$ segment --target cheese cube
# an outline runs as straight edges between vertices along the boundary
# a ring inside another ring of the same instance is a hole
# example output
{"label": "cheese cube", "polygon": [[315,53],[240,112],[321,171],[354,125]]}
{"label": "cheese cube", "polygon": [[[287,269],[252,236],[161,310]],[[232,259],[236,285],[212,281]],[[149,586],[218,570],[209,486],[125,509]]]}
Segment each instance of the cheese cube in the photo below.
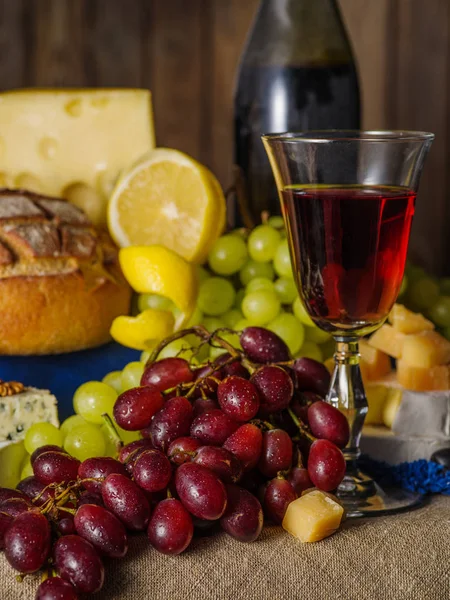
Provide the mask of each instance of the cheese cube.
{"label": "cheese cube", "polygon": [[389,356],[385,353],[370,345],[366,340],[362,339],[359,344],[360,356],[361,354],[360,366],[364,381],[365,380],[370,380],[375,381],[380,379],[391,372],[391,362]]}
{"label": "cheese cube", "polygon": [[87,185],[106,199],[109,195],[121,170],[155,147],[151,100],[149,90],[129,89],[42,89],[37,90],[16,90],[0,94],[0,152],[1,176],[10,187],[26,187],[45,194],[63,196],[66,187],[79,183]]}
{"label": "cheese cube", "polygon": [[410,365],[420,367],[431,367],[446,364],[450,362],[450,342],[438,333],[434,331],[426,331],[421,333],[407,336],[403,342],[402,358],[404,362]]}
{"label": "cheese cube", "polygon": [[397,374],[398,382],[405,388],[410,390],[419,391],[449,390],[449,369],[447,365],[441,365],[429,367],[420,367],[412,365],[402,359],[397,361]]}
{"label": "cheese cube", "polygon": [[364,424],[367,425],[371,424],[374,425],[378,425],[383,423],[383,412],[384,406],[388,393],[388,389],[386,386],[379,383],[367,383],[365,387],[366,396],[368,404],[368,411],[365,418]]}
{"label": "cheese cube", "polygon": [[9,396],[0,397],[0,442],[21,440],[24,438],[26,430],[33,424],[39,422],[48,422],[59,427],[56,398],[48,391],[35,388],[26,388],[23,392]]}
{"label": "cheese cube", "polygon": [[400,358],[402,355],[403,345],[406,335],[396,330],[390,324],[385,324],[369,338],[369,345],[381,351],[394,358]]}
{"label": "cheese cube", "polygon": [[331,535],[339,528],[344,512],[343,507],[323,492],[319,490],[314,490],[307,494],[300,497],[289,504],[282,523],[282,527],[289,533],[303,542],[313,542],[321,540]]}
{"label": "cheese cube", "polygon": [[419,333],[423,331],[434,329],[434,324],[419,313],[415,313],[409,310],[401,304],[395,304],[389,316],[389,320],[394,329],[402,333],[409,334]]}
{"label": "cheese cube", "polygon": [[391,429],[396,415],[400,407],[402,401],[403,393],[403,389],[394,389],[392,388],[387,390],[387,394],[385,398],[384,405],[382,411],[382,423],[387,427]]}

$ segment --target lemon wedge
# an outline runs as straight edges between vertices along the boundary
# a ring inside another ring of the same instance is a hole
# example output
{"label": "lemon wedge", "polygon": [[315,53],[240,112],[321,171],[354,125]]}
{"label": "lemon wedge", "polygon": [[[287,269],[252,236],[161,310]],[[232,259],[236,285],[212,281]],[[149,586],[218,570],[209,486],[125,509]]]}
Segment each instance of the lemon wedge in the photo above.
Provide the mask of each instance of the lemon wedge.
{"label": "lemon wedge", "polygon": [[225,221],[225,199],[220,185],[208,169],[184,153],[173,149],[157,148],[144,156],[122,175],[115,187],[108,204],[108,224],[111,235],[120,247],[149,244],[164,245],[189,261],[200,263],[204,261],[212,245],[222,231]]}
{"label": "lemon wedge", "polygon": [[161,340],[168,336],[173,332],[174,324],[174,317],[172,313],[168,311],[161,311],[153,309],[149,309],[144,311],[135,317],[129,316],[120,316],[115,318],[111,327],[110,332],[113,339],[125,346],[138,350],[148,350],[152,348]]}

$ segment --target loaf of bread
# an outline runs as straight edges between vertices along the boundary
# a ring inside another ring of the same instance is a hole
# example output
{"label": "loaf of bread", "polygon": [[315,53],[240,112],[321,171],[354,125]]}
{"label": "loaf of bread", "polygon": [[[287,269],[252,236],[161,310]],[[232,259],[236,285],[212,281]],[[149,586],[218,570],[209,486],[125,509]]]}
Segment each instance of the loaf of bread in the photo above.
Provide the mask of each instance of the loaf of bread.
{"label": "loaf of bread", "polygon": [[101,345],[109,340],[109,328],[114,317],[129,312],[131,292],[120,270],[117,258],[117,250],[107,234],[94,228],[83,211],[64,200],[44,196],[21,190],[0,189],[0,354],[17,355],[63,353]]}

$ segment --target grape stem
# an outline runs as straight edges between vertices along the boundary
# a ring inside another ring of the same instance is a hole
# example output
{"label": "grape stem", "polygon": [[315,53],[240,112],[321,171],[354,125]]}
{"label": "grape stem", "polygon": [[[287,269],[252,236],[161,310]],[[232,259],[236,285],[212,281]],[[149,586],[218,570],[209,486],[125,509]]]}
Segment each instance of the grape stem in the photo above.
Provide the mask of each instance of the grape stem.
{"label": "grape stem", "polygon": [[101,415],[105,422],[107,428],[116,447],[116,451],[119,452],[124,445],[116,428],[111,418],[106,412]]}
{"label": "grape stem", "polygon": [[288,412],[293,421],[298,428],[301,434],[311,442],[317,441],[316,440],[316,438],[309,432],[307,430],[292,410],[291,408],[287,408]]}
{"label": "grape stem", "polygon": [[178,331],[167,337],[160,342],[155,348],[149,357],[146,363],[146,367],[150,365],[157,360],[158,356],[163,349],[172,342],[191,334],[195,335],[203,341],[209,341],[210,335],[206,328],[201,325],[197,325],[190,328]]}

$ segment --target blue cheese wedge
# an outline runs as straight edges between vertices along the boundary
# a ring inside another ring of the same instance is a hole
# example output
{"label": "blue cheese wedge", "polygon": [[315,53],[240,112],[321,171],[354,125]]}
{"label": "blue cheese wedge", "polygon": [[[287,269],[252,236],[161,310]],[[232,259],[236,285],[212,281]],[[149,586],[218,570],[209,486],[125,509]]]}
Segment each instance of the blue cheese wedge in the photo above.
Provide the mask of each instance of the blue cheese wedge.
{"label": "blue cheese wedge", "polygon": [[33,424],[39,422],[48,422],[58,427],[59,425],[57,410],[57,399],[47,390],[42,390],[30,387],[19,393],[9,396],[0,397],[0,443],[22,440],[24,438],[26,430]]}

